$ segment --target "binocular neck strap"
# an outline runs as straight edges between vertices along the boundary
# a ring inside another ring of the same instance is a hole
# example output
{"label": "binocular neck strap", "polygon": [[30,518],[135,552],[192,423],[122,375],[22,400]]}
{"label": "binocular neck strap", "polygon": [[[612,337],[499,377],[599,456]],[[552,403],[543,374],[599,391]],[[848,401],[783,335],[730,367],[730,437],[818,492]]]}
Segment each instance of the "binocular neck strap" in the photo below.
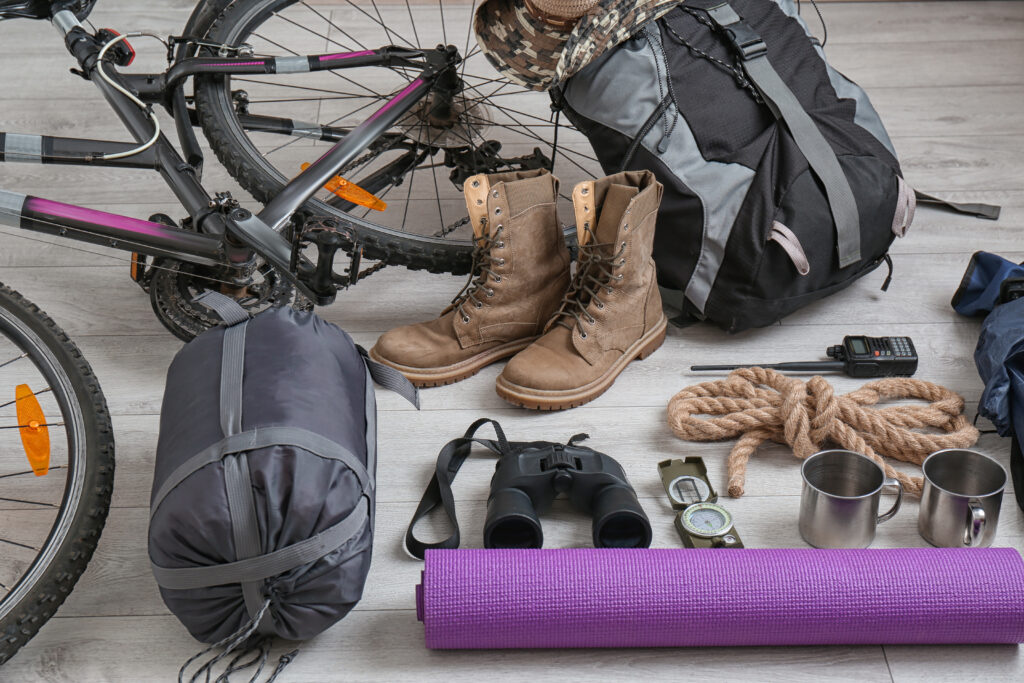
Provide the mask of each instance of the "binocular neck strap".
{"label": "binocular neck strap", "polygon": [[[460,546],[460,534],[451,485],[457,473],[470,454],[474,443],[482,445],[500,457],[532,444],[509,443],[499,424],[494,419],[482,418],[473,423],[462,438],[453,440],[446,444],[439,454],[434,474],[431,479],[408,528],[405,540],[405,547],[410,554],[420,560],[424,559],[425,551],[429,549],[454,549]],[[454,532],[444,540],[433,543],[425,543],[415,537],[414,528],[419,521],[436,508],[440,503]],[[488,423],[493,425],[497,440],[473,438],[478,429]]]}

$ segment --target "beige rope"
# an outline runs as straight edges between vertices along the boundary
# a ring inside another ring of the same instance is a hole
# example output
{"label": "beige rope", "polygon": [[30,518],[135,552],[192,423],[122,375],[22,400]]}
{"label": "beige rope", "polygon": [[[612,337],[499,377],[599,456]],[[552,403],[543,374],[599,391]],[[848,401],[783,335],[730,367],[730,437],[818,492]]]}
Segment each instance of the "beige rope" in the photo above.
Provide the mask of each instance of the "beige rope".
{"label": "beige rope", "polygon": [[[925,381],[903,378],[884,379],[867,383],[856,391],[837,397],[832,386],[818,375],[805,382],[775,371],[757,367],[735,370],[724,380],[706,382],[686,388],[672,398],[668,407],[668,423],[677,436],[688,441],[720,441],[739,437],[728,458],[728,492],[731,497],[742,497],[747,464],[752,454],[766,439],[791,446],[797,458],[804,459],[820,450],[825,442],[832,442],[850,450],[865,454],[884,467],[888,477],[897,477],[908,494],[920,496],[922,479],[897,472],[884,461],[882,456],[920,465],[930,453],[946,448],[969,448],[980,436],[963,414],[964,398],[944,387]],[[928,401],[929,405],[898,405],[870,409],[881,400],[906,398]],[[925,429],[939,430],[944,433],[917,431]]]}

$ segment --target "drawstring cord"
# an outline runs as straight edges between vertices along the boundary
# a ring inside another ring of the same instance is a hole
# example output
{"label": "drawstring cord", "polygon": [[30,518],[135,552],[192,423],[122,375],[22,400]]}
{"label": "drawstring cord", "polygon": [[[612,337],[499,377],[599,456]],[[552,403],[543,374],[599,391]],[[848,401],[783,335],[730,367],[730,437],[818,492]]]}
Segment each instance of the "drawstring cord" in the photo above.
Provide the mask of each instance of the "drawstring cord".
{"label": "drawstring cord", "polygon": [[495,259],[490,252],[496,247],[500,248],[505,245],[500,239],[504,227],[499,225],[493,235],[483,235],[474,238],[476,245],[473,252],[471,273],[465,286],[452,301],[448,310],[456,310],[465,322],[469,322],[470,318],[464,307],[466,303],[473,303],[474,307],[479,309],[485,304],[477,298],[477,293],[482,290],[488,298],[494,297],[494,289],[487,286],[489,280],[494,283],[500,283],[502,278],[490,268],[494,265],[504,265],[504,259]]}
{"label": "drawstring cord", "polygon": [[[235,632],[206,648],[190,658],[179,670],[178,683],[184,683],[186,671],[193,663],[217,649],[223,648],[222,652],[203,664],[189,679],[189,683],[197,683],[205,673],[204,683],[210,683],[213,669],[218,663],[240,647],[244,647],[228,664],[226,670],[215,679],[213,683],[229,683],[229,675],[258,665],[255,674],[249,679],[249,683],[255,683],[265,667],[270,651],[273,636],[260,636],[250,641],[271,603],[271,599],[267,598],[255,615]],[[299,654],[297,649],[281,656],[275,669],[265,683],[272,683],[289,663]],[[250,654],[255,654],[249,661],[241,661]]]}
{"label": "drawstring cord", "polygon": [[[586,244],[579,247],[578,264],[576,274],[553,319],[553,325],[560,325],[570,330],[574,327],[579,329],[581,338],[586,339],[588,335],[584,326],[584,320],[591,325],[596,321],[586,310],[592,302],[599,309],[604,309],[605,303],[600,297],[600,290],[604,289],[609,295],[613,290],[608,282],[624,279],[621,274],[616,275],[613,271],[625,264],[624,253],[627,244],[623,241],[618,251],[611,255],[604,253],[611,248],[613,244]],[[594,233],[586,226],[586,229],[592,241],[595,237]],[[570,322],[567,318],[572,318],[574,322]]]}

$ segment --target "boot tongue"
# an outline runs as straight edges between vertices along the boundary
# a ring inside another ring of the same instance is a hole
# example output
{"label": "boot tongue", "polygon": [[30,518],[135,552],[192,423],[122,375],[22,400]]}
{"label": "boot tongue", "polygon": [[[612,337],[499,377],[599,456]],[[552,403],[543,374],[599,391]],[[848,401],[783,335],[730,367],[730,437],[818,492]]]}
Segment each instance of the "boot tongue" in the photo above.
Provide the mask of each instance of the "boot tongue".
{"label": "boot tongue", "polygon": [[595,233],[595,244],[610,244],[615,241],[623,215],[630,201],[639,193],[639,189],[633,186],[617,184],[612,184],[607,191],[600,211],[598,224]]}
{"label": "boot tongue", "polygon": [[486,228],[487,204],[487,198],[490,188],[490,181],[485,173],[468,178],[464,185],[464,191],[468,213],[474,237],[479,238],[484,236]]}

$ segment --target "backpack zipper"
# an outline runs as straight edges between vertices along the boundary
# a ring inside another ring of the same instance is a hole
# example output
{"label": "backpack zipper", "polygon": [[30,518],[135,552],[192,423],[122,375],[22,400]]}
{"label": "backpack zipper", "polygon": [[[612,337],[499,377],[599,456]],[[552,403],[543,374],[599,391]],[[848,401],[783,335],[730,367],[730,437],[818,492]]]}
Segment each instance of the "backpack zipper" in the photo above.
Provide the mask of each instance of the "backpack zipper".
{"label": "backpack zipper", "polygon": [[620,172],[626,171],[646,135],[651,131],[656,123],[665,113],[668,108],[672,103],[672,95],[666,95],[659,105],[646,121],[631,144],[626,153],[620,168]]}

